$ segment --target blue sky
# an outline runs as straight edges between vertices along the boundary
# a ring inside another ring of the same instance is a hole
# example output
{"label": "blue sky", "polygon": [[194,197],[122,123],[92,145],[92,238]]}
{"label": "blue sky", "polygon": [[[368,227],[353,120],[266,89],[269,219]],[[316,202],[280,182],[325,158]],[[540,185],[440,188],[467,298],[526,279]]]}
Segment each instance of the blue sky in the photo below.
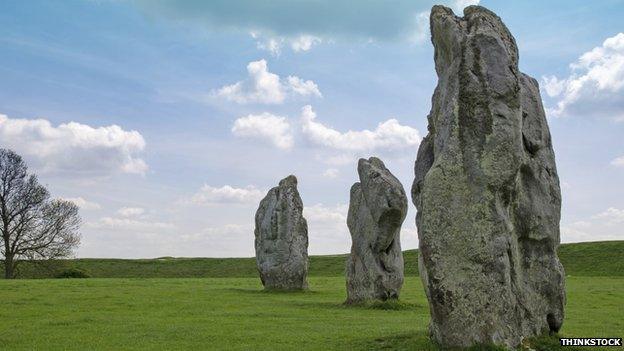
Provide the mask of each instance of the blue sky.
{"label": "blue sky", "polygon": [[[347,253],[351,242],[345,222],[349,188],[357,180],[356,159],[377,154],[409,191],[418,142],[426,133],[426,118],[436,80],[427,23],[431,1],[354,2],[350,1],[142,1],[7,1],[0,2],[0,145],[20,152],[54,195],[75,201],[81,207],[83,240],[77,254],[81,257],[253,256],[253,217],[261,196],[287,174],[296,174],[310,226],[310,254]],[[539,80],[553,138],[563,192],[562,237],[563,242],[624,239],[624,25],[624,1],[485,1],[480,3],[499,14],[518,41],[521,70]],[[412,204],[402,232],[403,249],[418,247]],[[456,11],[477,1],[444,1]]]}

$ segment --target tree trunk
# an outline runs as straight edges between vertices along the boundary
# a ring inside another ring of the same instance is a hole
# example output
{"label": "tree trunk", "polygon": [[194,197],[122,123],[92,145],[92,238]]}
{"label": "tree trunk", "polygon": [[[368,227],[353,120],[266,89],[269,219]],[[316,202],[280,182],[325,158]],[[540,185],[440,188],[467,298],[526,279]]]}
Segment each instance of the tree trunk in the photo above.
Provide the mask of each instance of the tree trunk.
{"label": "tree trunk", "polygon": [[14,269],[15,267],[13,257],[7,255],[4,261],[5,269],[5,279],[13,279],[14,277]]}

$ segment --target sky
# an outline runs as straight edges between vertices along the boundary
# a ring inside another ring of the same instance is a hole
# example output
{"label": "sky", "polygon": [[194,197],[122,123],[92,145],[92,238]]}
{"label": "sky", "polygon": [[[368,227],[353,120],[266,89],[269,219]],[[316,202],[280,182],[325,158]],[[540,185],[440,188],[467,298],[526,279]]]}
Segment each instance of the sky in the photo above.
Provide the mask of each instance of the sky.
{"label": "sky", "polygon": [[[409,193],[418,144],[427,131],[426,120],[436,79],[427,18],[433,1],[400,0],[355,2],[347,0],[286,1],[62,0],[0,1],[0,146],[18,151],[55,197],[73,201],[80,207],[82,242],[76,257],[145,258],[167,256],[204,257],[254,256],[253,218],[259,202],[268,190],[289,174],[296,174],[309,226],[309,254],[348,253],[351,239],[346,225],[350,186],[357,181],[357,158],[379,156]],[[506,1],[483,1],[479,4],[497,12],[516,38],[520,53],[520,69],[539,81],[554,144],[563,197],[561,242],[624,240],[624,24],[624,0]],[[419,246],[412,202],[400,236],[403,250]],[[459,15],[465,6],[480,3],[476,0],[442,1]]]}

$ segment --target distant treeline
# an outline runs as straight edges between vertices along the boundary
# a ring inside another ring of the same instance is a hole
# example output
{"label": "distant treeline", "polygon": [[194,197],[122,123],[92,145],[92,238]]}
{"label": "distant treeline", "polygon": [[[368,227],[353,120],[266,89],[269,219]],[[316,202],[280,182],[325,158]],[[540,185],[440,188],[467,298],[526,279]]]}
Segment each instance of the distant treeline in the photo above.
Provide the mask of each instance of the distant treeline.
{"label": "distant treeline", "polygon": [[[41,263],[23,262],[19,265],[18,278],[49,278],[73,276],[77,270],[93,278],[165,278],[218,277],[257,277],[255,258],[182,258],[164,257],[153,259],[86,259],[58,260]],[[624,276],[624,241],[597,242],[564,244],[559,247],[559,257],[565,268],[567,275],[578,276]],[[310,256],[309,276],[344,276],[346,255],[329,255],[327,256]],[[404,250],[405,274],[409,276],[418,276],[418,250]]]}

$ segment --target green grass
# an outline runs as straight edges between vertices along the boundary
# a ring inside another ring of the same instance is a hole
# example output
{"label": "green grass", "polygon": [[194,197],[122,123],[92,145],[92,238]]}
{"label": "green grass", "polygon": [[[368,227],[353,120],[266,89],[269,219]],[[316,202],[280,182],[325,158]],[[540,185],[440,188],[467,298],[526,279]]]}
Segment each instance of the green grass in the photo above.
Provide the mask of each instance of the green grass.
{"label": "green grass", "polygon": [[[162,278],[221,277],[240,278],[257,276],[255,258],[163,258],[160,259],[81,259],[58,261],[49,268],[40,268],[28,263],[23,264],[20,270],[20,278],[49,278],[55,276],[64,269],[73,268],[83,270],[93,277],[102,278],[131,278],[135,277],[150,278]],[[608,242],[599,242],[564,244],[559,248],[559,256],[566,270],[566,275],[575,276],[624,276],[624,241],[612,241]],[[332,255],[330,256],[311,256],[309,276],[344,276],[346,255]],[[405,275],[418,275],[417,256],[417,250],[404,251],[405,269]]]}
{"label": "green grass", "polygon": [[624,276],[624,241],[604,241],[602,242],[596,242],[567,244],[561,245],[558,252],[561,261],[565,268],[567,275],[578,276]]}
{"label": "green grass", "polygon": [[[406,267],[406,279],[400,300],[363,306],[345,306],[344,255],[310,257],[310,291],[293,293],[263,292],[258,278],[254,259],[169,258],[146,260],[81,259],[57,262],[49,269],[36,269],[30,263],[23,266],[22,277],[51,277],[68,268],[84,270],[96,279],[34,279],[0,280],[0,350],[187,350],[191,349],[266,350],[439,350],[427,337],[427,328],[430,314],[417,271],[417,251],[404,252]],[[624,241],[561,245],[559,256],[566,269],[567,305],[562,335],[581,337],[624,337]],[[530,341],[531,348],[537,351],[570,350],[575,348],[560,348],[556,337],[546,337]],[[500,350],[500,348],[474,348],[471,350]]]}
{"label": "green grass", "polygon": [[[418,277],[407,277],[400,302],[362,307],[349,307],[342,304],[345,299],[344,279],[340,277],[312,277],[310,281],[310,291],[295,293],[263,292],[257,278],[130,279],[94,279],[26,280],[0,281],[0,350],[195,350],[212,349],[235,350],[438,350],[427,338],[428,306]],[[624,277],[570,277],[567,282],[568,295],[567,316],[561,334],[568,336],[622,336],[624,332],[622,309],[624,305]],[[541,344],[553,343],[551,338]]]}

